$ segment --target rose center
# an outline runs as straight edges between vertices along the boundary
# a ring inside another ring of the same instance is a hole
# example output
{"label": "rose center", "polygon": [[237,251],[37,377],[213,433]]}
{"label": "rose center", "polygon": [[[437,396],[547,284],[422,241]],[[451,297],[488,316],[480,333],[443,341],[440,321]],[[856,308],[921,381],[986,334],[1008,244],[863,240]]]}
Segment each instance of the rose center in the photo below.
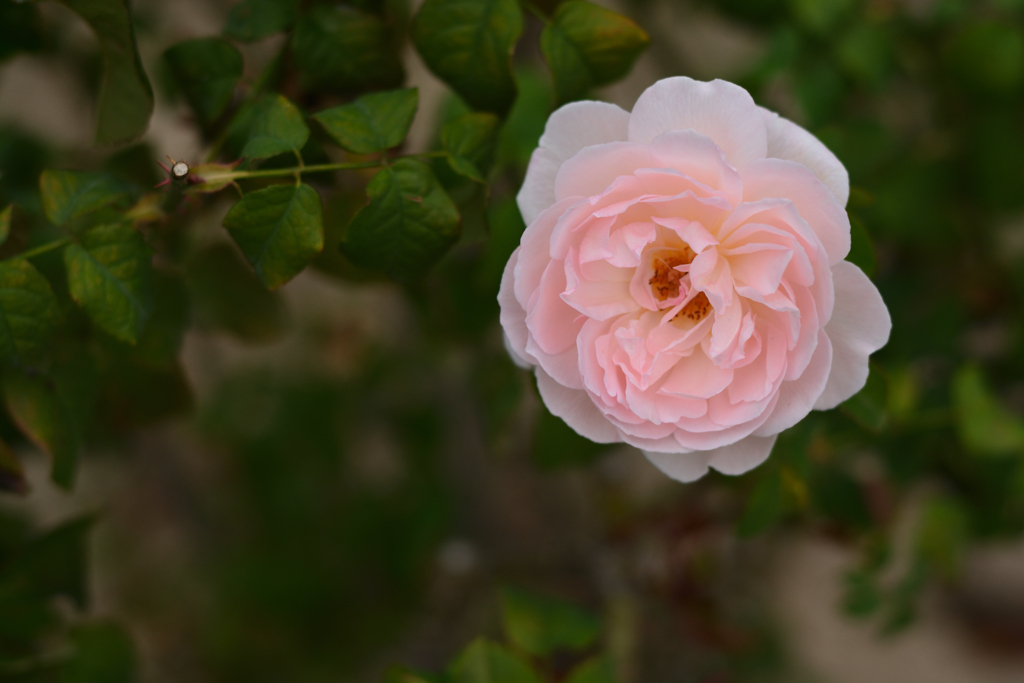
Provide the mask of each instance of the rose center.
{"label": "rose center", "polygon": [[699,292],[691,301],[685,305],[673,319],[673,320],[684,317],[694,322],[698,322],[708,315],[711,309],[710,303],[704,292]]}
{"label": "rose center", "polygon": [[654,296],[661,302],[678,297],[680,292],[680,282],[686,274],[675,269],[679,266],[691,263],[695,255],[688,247],[684,247],[670,255],[654,258],[652,262],[653,274],[649,281]]}

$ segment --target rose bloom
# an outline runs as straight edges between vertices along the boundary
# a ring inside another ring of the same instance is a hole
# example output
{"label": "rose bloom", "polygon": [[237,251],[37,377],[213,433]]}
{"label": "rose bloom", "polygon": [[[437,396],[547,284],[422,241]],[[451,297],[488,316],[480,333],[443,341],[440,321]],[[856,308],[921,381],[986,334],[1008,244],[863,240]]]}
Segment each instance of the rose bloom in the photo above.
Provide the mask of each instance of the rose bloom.
{"label": "rose bloom", "polygon": [[639,448],[662,471],[681,482],[698,479],[712,467],[726,474],[741,474],[766,460],[778,435],[815,409],[831,409],[863,388],[868,375],[868,356],[886,344],[892,321],[876,288],[859,268],[844,259],[850,248],[850,221],[844,209],[850,190],[844,165],[817,139],[798,125],[756,105],[744,88],[719,80],[707,83],[680,77],[658,81],[640,96],[631,114],[612,104],[590,101],[571,103],[553,113],[530,163],[518,203],[528,227],[506,267],[498,297],[509,352],[520,365],[535,368],[539,392],[548,409],[582,435],[599,443],[625,442]]}

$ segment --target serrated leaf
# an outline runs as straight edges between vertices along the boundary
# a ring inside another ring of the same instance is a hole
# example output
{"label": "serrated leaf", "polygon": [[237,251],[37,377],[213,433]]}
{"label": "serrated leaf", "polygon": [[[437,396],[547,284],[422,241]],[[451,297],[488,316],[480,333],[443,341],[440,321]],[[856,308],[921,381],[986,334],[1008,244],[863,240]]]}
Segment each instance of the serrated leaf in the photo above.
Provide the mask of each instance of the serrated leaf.
{"label": "serrated leaf", "polygon": [[0,212],[0,247],[4,244],[8,238],[10,233],[13,209],[13,205],[9,205]]}
{"label": "serrated leaf", "polygon": [[505,115],[516,97],[516,86],[512,72],[511,61],[513,52],[524,26],[522,11],[516,0],[426,0],[413,21],[412,38],[419,53],[429,68],[450,86],[474,108]]}
{"label": "serrated leaf", "polygon": [[449,164],[455,172],[478,182],[484,182],[493,160],[496,146],[499,120],[495,115],[487,113],[470,113],[449,121],[442,127],[441,142],[448,155]]}
{"label": "serrated leaf", "polygon": [[151,250],[137,231],[125,224],[109,224],[92,228],[81,236],[79,243],[69,245],[64,253],[70,291],[73,299],[84,309],[99,327],[116,338],[134,344],[143,330],[151,311]]}
{"label": "serrated leaf", "polygon": [[320,197],[312,187],[302,184],[297,186],[289,185],[275,185],[246,195],[225,216],[223,224],[241,249],[261,280],[268,288],[273,289],[287,282],[304,269],[309,262],[323,247],[323,217]]}
{"label": "serrated leaf", "polygon": [[541,683],[541,679],[528,664],[501,646],[481,638],[474,641],[462,652],[451,668],[449,679],[451,683]]}
{"label": "serrated leaf", "polygon": [[505,587],[500,591],[504,626],[507,635],[514,644],[526,652],[538,656],[546,656],[559,649],[582,650],[593,644],[600,632],[600,621],[590,613],[572,604],[512,587]]}
{"label": "serrated leaf", "polygon": [[26,260],[18,259],[0,262],[0,359],[7,363],[18,364],[35,359],[46,349],[54,331],[62,318],[59,304],[47,280]]}
{"label": "serrated leaf", "polygon": [[574,669],[566,680],[566,683],[616,683],[617,679],[612,663],[607,656],[598,656],[585,661]]}
{"label": "serrated leaf", "polygon": [[1010,413],[991,393],[979,368],[972,366],[964,366],[955,375],[952,386],[953,401],[961,441],[968,450],[979,455],[994,456],[1005,456],[1024,453],[1024,419]]}
{"label": "serrated leaf", "polygon": [[22,432],[51,457],[51,477],[54,482],[66,489],[70,489],[74,478],[79,448],[78,435],[71,415],[52,383],[37,375],[31,375],[19,372],[9,372],[4,375],[3,386],[5,401],[9,414]]}
{"label": "serrated leaf", "polygon": [[27,493],[29,489],[22,465],[6,442],[0,440],[0,491],[11,492],[23,495]]}
{"label": "serrated leaf", "polygon": [[356,265],[385,272],[398,282],[409,282],[420,278],[430,267],[457,240],[460,230],[460,217],[457,209],[427,165],[415,160],[401,159],[392,166],[383,169],[372,179],[367,188],[369,203],[355,217],[346,232],[342,245],[343,250]]}
{"label": "serrated leaf", "polygon": [[558,100],[562,103],[582,98],[593,87],[609,84],[626,76],[637,58],[649,44],[649,38],[643,30],[628,18],[584,0],[569,0],[558,6],[550,23],[546,25],[541,35],[541,49],[552,73]]}
{"label": "serrated leaf", "polygon": [[55,225],[65,225],[76,218],[115,202],[124,195],[124,186],[114,177],[106,174],[76,171],[54,170],[45,170],[40,177],[39,184],[43,209],[48,219]]}
{"label": "serrated leaf", "polygon": [[271,35],[285,31],[293,25],[297,17],[298,9],[296,0],[243,0],[231,8],[223,33],[229,37],[242,42],[255,42]]}
{"label": "serrated leaf", "polygon": [[259,103],[249,130],[248,141],[242,151],[242,156],[252,159],[263,159],[291,151],[298,152],[305,144],[309,135],[309,130],[297,108],[289,101],[281,95],[266,98]]}
{"label": "serrated leaf", "polygon": [[392,37],[386,24],[377,16],[343,5],[318,5],[311,7],[308,13],[300,19],[294,31],[291,44],[294,62],[308,87],[344,93],[374,88],[398,87],[404,79],[404,72]]}
{"label": "serrated leaf", "polygon": [[153,93],[139,57],[129,7],[128,0],[57,0],[78,14],[91,26],[99,41],[104,63],[97,114],[97,142],[103,144],[123,143],[136,139],[146,131],[154,105]]}
{"label": "serrated leaf", "polygon": [[170,71],[192,109],[204,125],[212,124],[225,110],[231,101],[235,87],[243,72],[243,58],[237,48],[221,38],[200,38],[179,43],[166,50],[165,55]]}
{"label": "serrated leaf", "polygon": [[401,144],[408,133],[418,106],[418,90],[413,88],[376,93],[361,97],[350,104],[339,106],[317,113],[313,118],[320,122],[334,141],[343,148],[356,154],[369,154],[381,152]]}

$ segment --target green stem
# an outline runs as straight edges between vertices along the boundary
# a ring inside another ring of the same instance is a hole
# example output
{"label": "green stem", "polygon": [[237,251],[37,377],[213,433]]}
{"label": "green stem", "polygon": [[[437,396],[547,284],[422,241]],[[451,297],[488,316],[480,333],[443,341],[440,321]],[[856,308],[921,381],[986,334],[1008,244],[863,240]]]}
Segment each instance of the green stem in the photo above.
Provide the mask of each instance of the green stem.
{"label": "green stem", "polygon": [[49,242],[34,248],[3,260],[9,261],[32,258],[67,245],[72,242],[71,238],[64,238]]}
{"label": "green stem", "polygon": [[[385,165],[388,160],[383,159],[361,162],[345,162],[309,165],[275,169],[268,169],[233,171],[217,174],[208,174],[200,177],[206,183],[217,183],[242,179],[288,176],[298,176],[304,173],[308,173],[375,168]],[[407,155],[396,157],[394,159],[409,158],[434,158],[446,156],[446,152],[439,151],[420,154]]]}

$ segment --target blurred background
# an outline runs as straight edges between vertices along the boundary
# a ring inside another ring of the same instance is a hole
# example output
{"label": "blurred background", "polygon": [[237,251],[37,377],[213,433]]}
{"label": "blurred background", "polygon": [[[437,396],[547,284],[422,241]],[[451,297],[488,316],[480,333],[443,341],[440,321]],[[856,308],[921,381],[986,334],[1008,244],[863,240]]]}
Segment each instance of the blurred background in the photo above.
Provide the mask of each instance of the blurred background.
{"label": "blurred background", "polygon": [[[538,47],[542,23],[530,15],[514,61],[520,94],[501,133],[490,195],[437,171],[463,212],[463,238],[423,282],[406,287],[354,270],[334,248],[373,173],[352,173],[326,199],[327,247],[313,267],[277,292],[263,290],[219,225],[232,200],[217,195],[192,207],[187,217],[189,269],[182,286],[159,301],[182,330],[169,353],[129,353],[107,338],[89,342],[93,361],[69,380],[92,407],[77,485],[70,494],[48,482],[48,462],[5,423],[0,429],[25,465],[29,494],[0,493],[0,666],[0,678],[32,680],[11,653],[27,643],[38,659],[64,638],[123,664],[116,678],[161,683],[380,681],[392,664],[439,672],[475,637],[509,638],[501,589],[510,586],[577,606],[601,625],[582,653],[558,651],[543,660],[547,678],[557,682],[587,653],[606,652],[621,683],[864,683],[1000,683],[1024,680],[1024,18],[1022,0],[599,0],[642,26],[652,41],[626,79],[595,94],[627,109],[653,81],[673,74],[738,82],[761,104],[807,127],[830,147],[850,170],[855,259],[877,282],[894,320],[891,342],[876,356],[867,388],[835,412],[816,413],[781,437],[769,462],[740,478],[711,474],[691,486],[669,481],[631,447],[591,445],[544,411],[530,375],[512,366],[503,349],[495,299],[502,268],[523,227],[513,197],[555,99]],[[112,150],[92,145],[99,51],[89,27],[61,4],[0,2],[0,206],[37,207],[41,169],[106,167],[151,187],[161,180],[158,159],[202,160],[211,136],[193,117],[162,55],[175,42],[220,34],[235,3],[230,0],[136,0],[132,4],[140,53],[156,94],[156,110],[142,144]],[[403,41],[404,83],[420,88],[420,107],[405,151],[433,149],[440,124],[462,107]],[[288,39],[280,34],[241,45],[247,83],[257,79]],[[60,597],[30,604],[17,598],[14,576],[50,577]],[[279,88],[305,108],[335,100],[285,74]],[[389,1],[397,26],[416,8]],[[92,680],[87,662],[61,680]],[[541,14],[557,3],[536,1]]]}

